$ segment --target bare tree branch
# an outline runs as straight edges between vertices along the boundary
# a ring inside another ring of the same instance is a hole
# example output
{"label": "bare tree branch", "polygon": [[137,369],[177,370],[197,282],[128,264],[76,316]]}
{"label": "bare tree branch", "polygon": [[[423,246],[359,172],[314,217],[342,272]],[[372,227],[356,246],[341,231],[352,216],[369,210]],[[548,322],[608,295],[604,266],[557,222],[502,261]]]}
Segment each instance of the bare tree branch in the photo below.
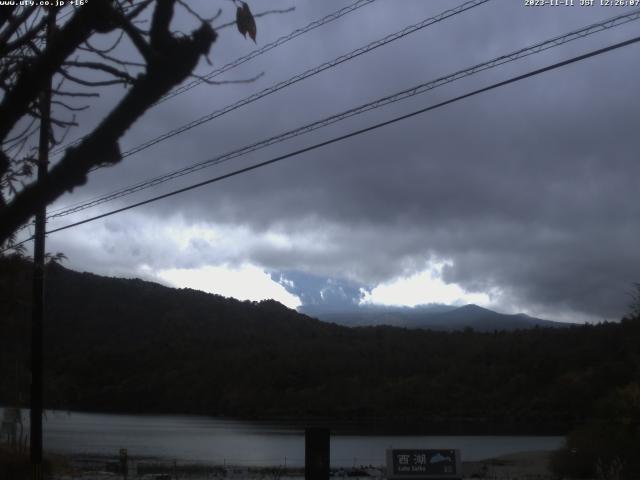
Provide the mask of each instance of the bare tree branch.
{"label": "bare tree branch", "polygon": [[107,54],[114,50],[121,42],[124,35],[124,31],[121,31],[116,39],[112,45],[104,49],[99,48],[94,46],[90,43],[90,39],[87,39],[85,43],[87,47],[80,46],[79,49],[81,50],[85,50],[100,54]]}
{"label": "bare tree branch", "polygon": [[213,16],[209,18],[203,17],[191,8],[186,2],[182,0],[178,0],[178,3],[189,13],[194,17],[203,23],[208,23],[210,24],[222,15],[222,9],[218,9],[217,13]]}
{"label": "bare tree branch", "polygon": [[96,98],[100,96],[100,94],[96,92],[74,92],[64,91],[55,89],[51,91],[57,96],[76,97],[80,97],[89,98],[91,97]]}
{"label": "bare tree branch", "polygon": [[15,5],[8,5],[4,7],[6,8],[0,9],[0,28],[3,28],[5,23],[9,21],[12,16],[15,9]]}
{"label": "bare tree branch", "polygon": [[92,50],[91,48],[84,47],[80,47],[80,50],[86,51],[94,54],[105,60],[124,67],[126,66],[135,67],[145,67],[146,65],[145,63],[126,60],[121,59],[110,55],[101,51],[96,50]]}
{"label": "bare tree branch", "polygon": [[[200,60],[209,61],[208,54],[218,35],[210,24],[220,17],[220,9],[211,19],[194,10],[186,0],[143,0],[133,4],[121,0],[93,1],[64,13],[65,21],[55,22],[57,9],[48,7],[35,7],[18,10],[12,7],[0,9],[0,169],[0,246],[13,237],[19,226],[29,220],[36,210],[50,203],[64,193],[84,184],[90,171],[99,166],[114,164],[121,160],[118,141],[142,115],[173,88],[192,75],[209,84],[250,83],[261,77],[263,73],[247,79],[216,81],[206,79],[192,73]],[[76,105],[73,99],[99,97],[99,87],[118,84],[126,85],[125,94],[93,131],[63,151],[62,158],[52,167],[45,181],[32,181],[35,147],[33,135],[37,132],[40,115],[38,101],[43,85],[55,78],[55,85],[52,89],[54,109],[47,137],[50,145],[58,145],[76,123],[75,112],[86,110],[89,105]],[[170,30],[177,4],[201,25],[189,34]],[[141,58],[120,58],[123,38],[131,43]],[[106,47],[92,39],[103,33],[108,40]],[[44,37],[48,20],[58,25]],[[257,16],[292,11],[288,9],[263,12]],[[144,12],[151,5],[155,6],[152,11]]]}
{"label": "bare tree branch", "polygon": [[0,243],[6,241],[13,232],[30,218],[34,209],[49,204],[65,192],[85,183],[89,170],[97,165],[117,163],[121,158],[117,141],[145,111],[171,89],[189,76],[202,56],[206,56],[217,36],[216,32],[206,23],[187,37],[177,38],[170,33],[169,26],[173,10],[174,0],[158,0],[154,13],[151,31],[153,52],[147,65],[146,72],[139,77],[120,102],[107,116],[94,131],[77,146],[69,148],[63,157],[50,171],[45,182],[33,183],[23,188],[0,212]]}
{"label": "bare tree branch", "polygon": [[18,17],[9,16],[7,20],[8,25],[5,30],[0,33],[0,54],[4,52],[6,46],[10,39],[26,21],[35,11],[37,7],[31,6],[25,9]]}
{"label": "bare tree branch", "polygon": [[57,100],[52,100],[52,104],[57,105],[61,107],[70,111],[74,111],[75,112],[87,110],[89,107],[89,105],[84,105],[80,107],[75,107],[68,104],[64,102]]}
{"label": "bare tree branch", "polygon": [[[42,32],[46,24],[47,20],[46,16],[43,16],[38,24],[32,28],[27,32],[20,37],[13,41],[9,42],[5,42],[3,46],[0,49],[0,54],[5,54],[12,51],[16,50],[34,40],[37,35]],[[2,40],[0,40],[0,45],[2,45]]]}
{"label": "bare tree branch", "polygon": [[132,84],[135,80],[124,72],[121,78],[120,74],[117,79],[109,80],[100,80],[98,81],[82,79],[73,74],[72,74],[62,69],[59,73],[65,78],[77,84],[90,87],[102,86],[106,86],[120,84]]}
{"label": "bare tree branch", "polygon": [[104,24],[104,17],[106,13],[110,13],[113,9],[108,2],[90,2],[82,8],[77,11],[72,18],[61,30],[54,32],[50,43],[44,52],[34,60],[33,64],[21,72],[15,84],[14,88],[7,92],[0,104],[0,140],[4,139],[14,125],[27,110],[27,106],[37,97],[47,79],[60,69],[64,61],[77,47],[83,43],[97,26]]}
{"label": "bare tree branch", "polygon": [[152,0],[144,0],[136,5],[133,9],[126,14],[126,18],[130,20],[132,20],[138,16],[143,11],[154,1]]}
{"label": "bare tree branch", "polygon": [[82,68],[88,68],[94,70],[98,70],[103,71],[113,76],[121,79],[128,83],[134,83],[135,79],[127,73],[119,70],[116,68],[106,64],[100,62],[78,61],[68,61],[63,64],[67,66]]}
{"label": "bare tree branch", "polygon": [[118,23],[119,25],[127,35],[146,62],[149,62],[152,58],[153,54],[151,48],[139,30],[132,24],[130,20],[123,16],[119,19]]}
{"label": "bare tree branch", "polygon": [[9,144],[19,139],[23,136],[31,129],[34,124],[36,120],[36,118],[32,118],[28,123],[25,129],[24,130],[10,138],[2,142],[2,145]]}

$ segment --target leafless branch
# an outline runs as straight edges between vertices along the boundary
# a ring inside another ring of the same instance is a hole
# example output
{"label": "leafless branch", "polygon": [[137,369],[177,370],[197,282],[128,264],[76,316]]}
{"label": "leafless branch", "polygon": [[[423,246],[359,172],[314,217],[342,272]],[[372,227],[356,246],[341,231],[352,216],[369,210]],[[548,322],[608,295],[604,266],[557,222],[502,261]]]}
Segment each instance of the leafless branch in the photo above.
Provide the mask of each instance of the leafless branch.
{"label": "leafless branch", "polygon": [[62,70],[58,73],[72,82],[81,85],[89,87],[110,86],[110,85],[125,84],[125,85],[131,83],[129,80],[125,79],[103,80],[99,81],[87,80],[79,78],[72,74],[67,71]]}
{"label": "leafless branch", "polygon": [[41,90],[46,81],[56,72],[60,70],[62,64],[71,53],[88,38],[95,28],[103,22],[103,16],[113,9],[108,2],[89,2],[75,13],[71,19],[60,29],[54,32],[46,49],[42,54],[37,56],[31,64],[19,74],[13,88],[7,92],[0,103],[0,140],[5,138],[14,125],[27,110],[27,106],[31,103]]}
{"label": "leafless branch", "polygon": [[[211,24],[220,18],[220,9],[211,18],[195,10],[188,0],[144,0],[133,3],[125,0],[98,1],[93,0],[58,17],[56,29],[46,31],[47,19],[51,10],[41,7],[17,10],[11,7],[0,9],[0,143],[0,244],[11,238],[16,229],[31,218],[35,210],[52,202],[65,192],[85,183],[88,173],[98,166],[118,163],[121,158],[118,140],[144,113],[173,88],[191,76],[212,85],[253,83],[263,76],[263,72],[250,78],[216,81],[192,74],[199,61],[206,60],[217,35]],[[61,157],[50,170],[46,182],[32,182],[32,163],[37,151],[33,137],[39,130],[40,113],[37,107],[40,92],[52,78],[56,83],[52,89],[54,109],[51,120],[52,126],[47,133],[50,146],[59,144],[77,123],[74,112],[85,111],[89,106],[72,99],[100,97],[96,87],[120,84],[127,86],[120,101],[90,133],[70,146],[65,146]],[[189,34],[170,29],[178,5],[201,25]],[[122,51],[119,47],[125,40],[134,46],[140,56],[120,56]],[[294,8],[280,10],[269,10],[254,16],[291,12]],[[94,34],[105,35],[106,43],[96,42]],[[141,15],[152,4],[153,10]],[[26,178],[33,183],[23,185]],[[232,22],[219,28],[236,24]]]}
{"label": "leafless branch", "polygon": [[114,50],[119,45],[121,41],[124,36],[124,31],[120,31],[116,39],[112,45],[104,49],[101,49],[95,46],[90,43],[90,39],[87,39],[84,44],[88,46],[86,48],[81,46],[78,48],[81,50],[85,50],[97,53],[107,54]]}
{"label": "leafless branch", "polygon": [[88,109],[90,105],[84,105],[80,107],[75,107],[67,104],[67,103],[57,100],[52,100],[52,104],[57,105],[63,108],[73,112],[84,111]]}
{"label": "leafless branch", "polygon": [[5,30],[0,33],[0,52],[4,51],[5,48],[10,39],[26,21],[36,10],[36,6],[31,6],[24,9],[22,13],[16,17],[12,15],[8,17],[7,22],[7,26]]}
{"label": "leafless branch", "polygon": [[[73,120],[61,120],[54,117],[50,117],[50,122],[56,126],[65,128],[69,126],[78,126],[77,122],[75,122],[75,116]],[[41,119],[40,113],[38,108],[29,110],[28,114],[34,118]]]}
{"label": "leafless branch", "polygon": [[139,29],[132,24],[127,18],[123,16],[119,20],[119,25],[127,35],[138,51],[145,60],[147,62],[151,61],[153,56],[153,52],[145,39]]}
{"label": "leafless branch", "polygon": [[[121,157],[117,141],[145,111],[172,88],[190,75],[201,58],[207,55],[218,34],[207,24],[203,24],[189,36],[179,38],[171,34],[169,26],[173,12],[174,0],[157,0],[151,27],[150,48],[146,70],[128,90],[120,102],[91,133],[78,146],[67,149],[63,157],[50,171],[45,182],[32,183],[21,189],[5,207],[0,209],[0,243],[4,242],[16,229],[30,218],[34,208],[50,203],[64,193],[84,183],[88,173],[94,166],[117,163]],[[122,19],[117,19],[117,23],[122,23]],[[4,104],[0,104],[0,112]],[[0,135],[2,125],[0,119]]]}
{"label": "leafless branch", "polygon": [[31,129],[34,124],[36,120],[36,118],[32,117],[25,128],[19,133],[12,137],[2,142],[3,146],[10,143],[14,142],[22,137]]}
{"label": "leafless branch", "polygon": [[135,18],[151,4],[153,0],[144,0],[133,7],[130,12],[126,14],[126,18],[130,20],[132,20]]}
{"label": "leafless branch", "polygon": [[218,9],[217,13],[213,16],[209,18],[203,17],[191,8],[186,2],[182,0],[178,0],[178,2],[185,10],[202,23],[206,23],[210,24],[222,15],[222,9]]}
{"label": "leafless branch", "polygon": [[10,52],[16,50],[29,43],[33,41],[37,35],[43,31],[45,26],[47,22],[47,17],[43,16],[40,20],[38,24],[31,28],[25,33],[19,37],[12,41],[2,42],[4,41],[0,40],[0,44],[1,46],[4,42],[4,46],[0,47],[0,52],[5,53]]}
{"label": "leafless branch", "polygon": [[57,96],[72,97],[84,97],[82,98],[100,97],[100,94],[96,92],[73,92],[65,91],[54,89],[51,92]]}
{"label": "leafless branch", "polygon": [[12,17],[15,6],[11,5],[7,5],[4,9],[0,9],[0,28],[3,28],[4,26],[10,19]]}
{"label": "leafless branch", "polygon": [[115,64],[123,66],[140,67],[145,67],[146,65],[145,63],[126,60],[115,57],[101,51],[93,50],[87,47],[80,47],[80,51],[81,50],[92,53],[107,61],[111,62]]}
{"label": "leafless branch", "polygon": [[63,65],[80,68],[86,68],[94,70],[98,70],[103,71],[113,76],[122,80],[122,83],[127,83],[131,84],[135,82],[135,78],[131,76],[127,73],[119,70],[116,68],[106,64],[100,62],[78,61],[66,61]]}

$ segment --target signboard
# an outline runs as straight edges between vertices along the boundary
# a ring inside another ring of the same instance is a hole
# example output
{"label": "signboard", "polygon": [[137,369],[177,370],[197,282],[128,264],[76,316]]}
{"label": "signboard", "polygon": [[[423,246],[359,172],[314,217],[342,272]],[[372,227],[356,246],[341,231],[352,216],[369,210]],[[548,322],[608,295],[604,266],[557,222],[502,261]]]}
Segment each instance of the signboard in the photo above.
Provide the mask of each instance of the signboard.
{"label": "signboard", "polygon": [[386,456],[387,462],[387,478],[394,479],[457,479],[462,478],[461,460],[460,451],[453,449],[389,449]]}

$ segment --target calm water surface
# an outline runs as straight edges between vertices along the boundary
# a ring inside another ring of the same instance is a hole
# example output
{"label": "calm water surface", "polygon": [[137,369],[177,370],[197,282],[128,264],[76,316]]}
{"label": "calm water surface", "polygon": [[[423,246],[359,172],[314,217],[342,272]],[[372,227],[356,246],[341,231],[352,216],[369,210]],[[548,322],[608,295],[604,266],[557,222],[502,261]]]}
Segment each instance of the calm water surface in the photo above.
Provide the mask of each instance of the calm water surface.
{"label": "calm water surface", "polygon": [[[102,414],[48,411],[44,422],[44,445],[46,450],[59,453],[117,455],[120,448],[127,448],[130,456],[155,457],[180,461],[248,465],[277,465],[302,466],[304,461],[304,432],[301,428],[265,422],[248,422],[200,416],[136,415]],[[331,462],[333,466],[383,465],[385,448],[460,448],[464,460],[477,460],[514,452],[557,449],[562,445],[563,436],[419,436],[335,434],[331,438]]]}

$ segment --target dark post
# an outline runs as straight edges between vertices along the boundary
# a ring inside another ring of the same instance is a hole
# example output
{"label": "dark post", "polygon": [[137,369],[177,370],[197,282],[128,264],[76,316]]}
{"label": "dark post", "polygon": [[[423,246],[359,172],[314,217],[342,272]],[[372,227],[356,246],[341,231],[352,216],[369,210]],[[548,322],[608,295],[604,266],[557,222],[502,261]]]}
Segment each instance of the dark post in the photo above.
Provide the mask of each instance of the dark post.
{"label": "dark post", "polygon": [[128,453],[127,449],[120,449],[119,451],[120,471],[123,475],[123,479],[126,480],[128,477]]}
{"label": "dark post", "polygon": [[305,480],[328,480],[330,473],[330,440],[329,429],[325,428],[307,428],[305,431]]}
{"label": "dark post", "polygon": [[[30,409],[30,458],[32,466],[32,480],[43,480],[42,414],[43,406],[43,327],[44,305],[44,272],[46,207],[42,207],[35,215],[34,250],[34,265],[32,291],[33,295],[31,337],[31,374]],[[37,181],[40,183],[45,181],[47,174],[50,131],[51,79],[40,95],[39,105],[41,118],[39,137],[39,149]],[[48,41],[55,26],[55,11],[52,7],[48,12],[49,18],[47,29],[47,39]]]}

